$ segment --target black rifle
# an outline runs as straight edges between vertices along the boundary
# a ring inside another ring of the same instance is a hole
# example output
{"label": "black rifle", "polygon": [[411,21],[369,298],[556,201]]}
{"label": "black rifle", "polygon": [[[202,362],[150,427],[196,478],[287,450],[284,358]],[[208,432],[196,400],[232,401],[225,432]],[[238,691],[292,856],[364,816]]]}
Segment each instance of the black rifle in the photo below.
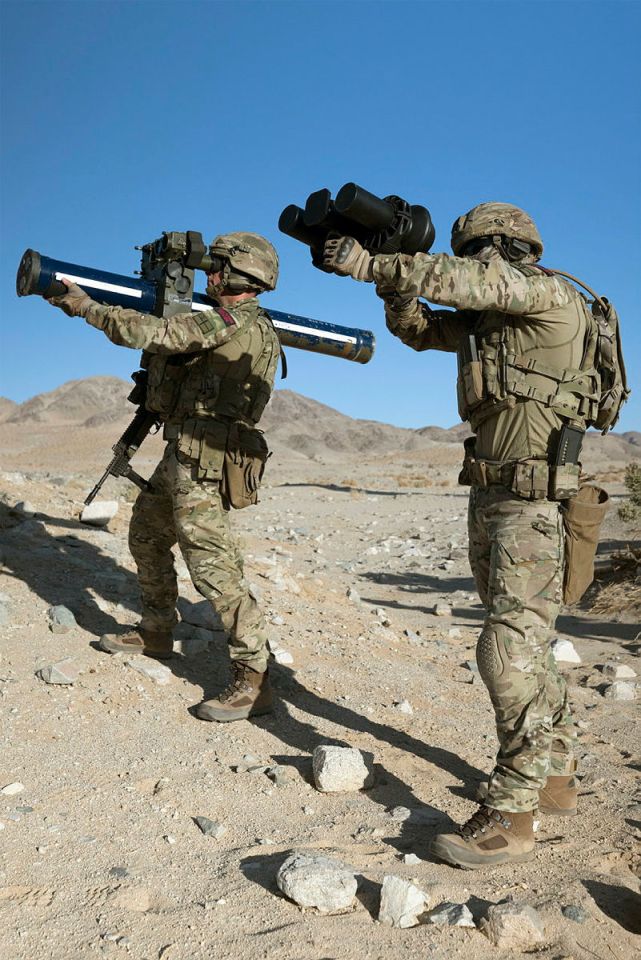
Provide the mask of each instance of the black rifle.
{"label": "black rifle", "polygon": [[313,264],[323,270],[323,247],[329,234],[352,236],[372,254],[428,252],[436,237],[429,211],[423,206],[410,204],[396,195],[380,198],[354,183],[347,183],[339,191],[334,201],[329,190],[324,188],[309,195],[304,209],[292,203],[281,212],[278,225],[281,232],[311,247]]}
{"label": "black rifle", "polygon": [[151,490],[150,483],[133,470],[130,466],[130,461],[150,432],[161,423],[157,414],[146,411],[144,404],[144,399],[146,390],[147,372],[142,369],[132,374],[135,385],[128,398],[130,402],[139,404],[133,419],[116,443],[112,447],[114,455],[102,476],[84,501],[87,506],[92,502],[109,476],[124,477],[136,484],[142,490]]}

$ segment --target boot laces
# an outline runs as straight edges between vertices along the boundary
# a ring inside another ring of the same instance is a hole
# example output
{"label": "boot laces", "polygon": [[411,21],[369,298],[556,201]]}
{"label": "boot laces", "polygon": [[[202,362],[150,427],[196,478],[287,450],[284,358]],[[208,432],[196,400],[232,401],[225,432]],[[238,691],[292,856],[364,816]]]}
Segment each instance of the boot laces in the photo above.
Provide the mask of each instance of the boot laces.
{"label": "boot laces", "polygon": [[509,829],[511,822],[502,816],[500,812],[482,805],[470,819],[459,828],[459,834],[464,840],[476,839],[479,832],[483,834],[492,829],[498,824],[505,829]]}
{"label": "boot laces", "polygon": [[222,702],[229,700],[242,691],[247,692],[251,692],[251,687],[246,678],[245,668],[239,664],[234,664],[232,668],[233,670],[233,676],[227,688],[222,692],[218,698]]}

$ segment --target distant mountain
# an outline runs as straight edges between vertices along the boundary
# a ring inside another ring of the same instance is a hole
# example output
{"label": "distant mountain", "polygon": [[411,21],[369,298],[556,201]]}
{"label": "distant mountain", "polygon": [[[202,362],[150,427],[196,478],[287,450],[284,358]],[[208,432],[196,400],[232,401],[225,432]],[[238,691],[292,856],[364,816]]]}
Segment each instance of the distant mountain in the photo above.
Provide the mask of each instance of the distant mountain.
{"label": "distant mountain", "polygon": [[[470,432],[468,424],[460,423],[448,429],[435,426],[410,429],[374,421],[352,418],[322,403],[289,390],[276,390],[260,422],[271,445],[293,455],[308,458],[324,457],[337,458],[353,455],[385,455],[425,450],[442,443],[460,443]],[[100,376],[69,382],[52,391],[38,395],[19,405],[0,397],[0,422],[8,424],[67,424],[117,433],[132,416],[134,409],[126,400],[132,384],[115,377]],[[619,463],[641,456],[641,432],[630,431],[605,437],[590,431],[584,441],[585,466],[589,471],[605,458],[608,462]]]}
{"label": "distant mountain", "polygon": [[15,410],[19,406],[16,402],[4,397],[0,397],[0,422],[5,421]]}
{"label": "distant mountain", "polygon": [[18,423],[41,422],[85,424],[93,418],[107,416],[112,420],[127,416],[132,409],[125,400],[132,386],[127,382],[115,377],[105,376],[97,376],[91,378],[69,381],[52,391],[38,395],[17,406],[5,420],[9,423]]}

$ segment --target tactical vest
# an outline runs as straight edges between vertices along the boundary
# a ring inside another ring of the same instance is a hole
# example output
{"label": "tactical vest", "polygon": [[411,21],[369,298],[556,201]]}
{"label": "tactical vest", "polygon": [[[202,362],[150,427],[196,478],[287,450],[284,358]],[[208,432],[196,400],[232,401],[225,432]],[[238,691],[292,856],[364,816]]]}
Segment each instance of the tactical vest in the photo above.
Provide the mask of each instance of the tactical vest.
{"label": "tactical vest", "polygon": [[[577,318],[576,329],[581,331],[583,342],[580,346],[581,360],[577,368],[562,368],[549,362],[550,344],[544,350],[530,345],[525,353],[523,349],[523,325],[537,324],[537,317],[511,315],[492,310],[479,312],[472,336],[463,339],[458,352],[458,371],[457,390],[459,411],[462,421],[469,421],[475,433],[481,424],[501,411],[523,401],[532,400],[551,409],[563,420],[583,429],[596,420],[600,394],[600,377],[595,365],[597,325],[582,295],[576,292],[571,302],[558,310],[571,311]],[[538,273],[535,267],[519,266],[519,270],[528,277]],[[584,316],[585,327],[580,321]]]}
{"label": "tactical vest", "polygon": [[232,374],[239,361],[230,361],[227,376],[221,363],[224,347],[183,355],[162,356],[143,353],[142,365],[149,371],[145,405],[148,410],[158,413],[163,421],[178,424],[189,418],[211,418],[229,421],[239,420],[254,424],[259,421],[271,394],[280,352],[279,342],[268,314],[257,305],[253,322],[239,329],[238,334],[251,333],[251,370],[245,380],[234,379]]}

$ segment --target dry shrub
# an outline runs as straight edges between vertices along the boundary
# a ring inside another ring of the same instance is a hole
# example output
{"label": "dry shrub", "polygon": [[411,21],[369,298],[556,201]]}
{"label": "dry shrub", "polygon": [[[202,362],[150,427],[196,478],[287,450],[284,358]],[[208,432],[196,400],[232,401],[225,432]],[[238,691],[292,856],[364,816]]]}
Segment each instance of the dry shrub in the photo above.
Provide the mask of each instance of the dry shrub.
{"label": "dry shrub", "polygon": [[395,479],[399,487],[429,487],[433,485],[434,481],[426,476],[424,475],[398,475],[393,479]]}
{"label": "dry shrub", "polygon": [[641,621],[641,545],[627,545],[626,549],[613,553],[607,565],[601,568],[598,574],[599,579],[587,594],[585,605],[594,614],[611,618],[613,609],[631,616],[637,614]]}

